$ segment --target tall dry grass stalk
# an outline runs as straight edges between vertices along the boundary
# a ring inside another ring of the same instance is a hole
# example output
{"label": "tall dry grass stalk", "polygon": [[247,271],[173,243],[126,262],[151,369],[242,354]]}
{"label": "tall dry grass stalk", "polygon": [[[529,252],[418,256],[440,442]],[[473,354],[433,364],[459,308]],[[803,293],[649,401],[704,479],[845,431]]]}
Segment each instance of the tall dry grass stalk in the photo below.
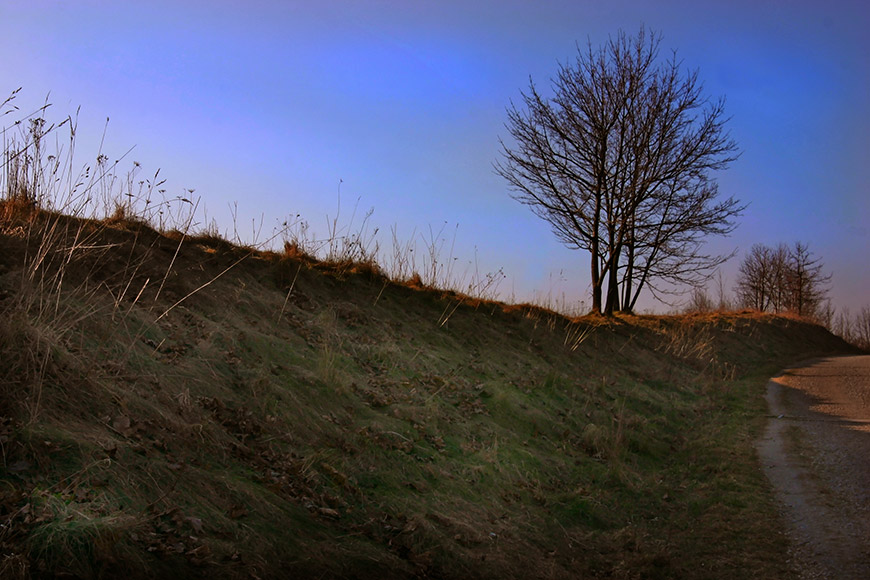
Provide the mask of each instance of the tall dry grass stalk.
{"label": "tall dry grass stalk", "polygon": [[[27,377],[27,393],[20,393],[31,423],[39,418],[54,350],[73,351],[59,347],[86,342],[76,334],[85,333],[87,322],[95,316],[108,315],[114,319],[122,313],[122,304],[132,302],[123,312],[125,317],[142,297],[150,279],[141,287],[133,283],[141,266],[130,251],[124,268],[125,278],[118,284],[96,283],[91,274],[101,270],[101,261],[112,257],[112,250],[118,246],[106,232],[108,228],[121,227],[136,230],[134,246],[139,242],[139,226],[150,226],[162,231],[171,228],[189,232],[195,222],[196,204],[184,196],[168,199],[158,170],[151,178],[137,179],[141,168],[134,160],[124,172],[122,165],[130,150],[112,163],[101,147],[92,162],[79,164],[76,154],[77,114],[53,123],[46,118],[48,103],[31,112],[21,113],[15,105],[16,90],[0,105],[2,156],[0,160],[0,232],[23,249],[23,263],[14,270],[17,280],[6,280],[14,286],[14,299],[5,301],[1,307],[6,320],[17,319],[20,333],[35,337],[34,348],[40,354],[21,361],[20,376]],[[85,265],[89,274],[75,273],[79,264]],[[98,299],[102,293],[109,293],[110,301]]]}
{"label": "tall dry grass stalk", "polygon": [[[22,291],[29,308],[37,306],[41,316],[59,317],[64,291],[85,291],[85,287],[67,286],[68,266],[84,255],[112,249],[99,244],[105,227],[148,226],[160,232],[178,232],[175,253],[162,277],[150,277],[143,283],[133,283],[142,263],[128,263],[126,282],[112,292],[113,317],[122,313],[122,305],[131,299],[134,305],[146,295],[146,289],[156,289],[155,304],[161,295],[183,245],[194,236],[225,238],[252,250],[273,250],[276,239],[288,257],[318,261],[340,272],[366,271],[385,276],[386,281],[446,291],[454,296],[436,323],[445,326],[458,307],[470,300],[501,301],[500,285],[506,277],[503,270],[482,273],[476,248],[472,259],[461,260],[455,254],[459,226],[445,223],[438,228],[430,227],[423,233],[414,228],[404,242],[396,224],[390,229],[392,245],[382,248],[379,238],[380,229],[372,224],[373,208],[361,213],[359,197],[348,214],[343,212],[341,182],[338,186],[335,214],[326,218],[326,236],[319,236],[300,214],[282,223],[261,243],[263,222],[252,224],[252,240],[244,241],[238,229],[238,206],[233,209],[232,233],[221,236],[218,224],[205,220],[205,211],[193,189],[183,189],[179,195],[170,195],[159,169],[152,175],[141,178],[142,168],[137,161],[128,161],[132,148],[113,161],[103,149],[108,120],[98,149],[91,162],[81,163],[76,152],[78,113],[53,123],[46,118],[50,103],[23,114],[14,106],[17,90],[0,105],[1,119],[8,120],[0,133],[3,151],[0,179],[0,228],[20,228],[28,248]],[[186,297],[157,314],[159,320],[190,296]],[[40,211],[43,219],[26,221],[19,218]],[[570,314],[565,300],[561,309]],[[559,305],[547,304],[552,309],[560,310]],[[128,315],[133,306],[123,309]],[[199,292],[213,280],[193,292]]]}
{"label": "tall dry grass stalk", "polygon": [[[447,221],[438,230],[430,226],[425,233],[414,228],[407,237],[401,236],[397,223],[390,227],[390,246],[382,246],[378,238],[381,229],[371,224],[373,209],[366,211],[361,220],[357,220],[360,198],[356,200],[348,220],[343,220],[340,188],[334,217],[327,216],[326,236],[318,236],[310,223],[298,214],[283,222],[281,232],[284,256],[318,261],[341,272],[361,269],[381,274],[394,283],[453,292],[460,296],[460,304],[468,298],[487,301],[500,299],[499,286],[506,277],[502,269],[492,272],[481,272],[476,248],[473,258],[462,263],[455,254],[458,224],[454,226],[449,236]],[[451,317],[452,304],[437,322],[440,326]]]}

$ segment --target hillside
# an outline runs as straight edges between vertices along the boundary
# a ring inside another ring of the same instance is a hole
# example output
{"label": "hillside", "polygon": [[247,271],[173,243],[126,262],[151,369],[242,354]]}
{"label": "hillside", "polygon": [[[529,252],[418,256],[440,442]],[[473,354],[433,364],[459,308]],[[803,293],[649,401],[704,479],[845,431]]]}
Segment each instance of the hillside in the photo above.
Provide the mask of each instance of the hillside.
{"label": "hillside", "polygon": [[207,577],[212,578],[644,578],[789,577],[780,522],[752,446],[765,420],[765,379],[787,364],[812,356],[850,352],[848,346],[820,327],[790,318],[744,313],[670,317],[566,318],[539,308],[488,302],[384,278],[373,265],[317,262],[301,255],[258,252],[213,237],[160,233],[134,220],[89,221],[51,214],[7,201],[0,209],[0,436],[3,457],[0,509],[3,578]]}

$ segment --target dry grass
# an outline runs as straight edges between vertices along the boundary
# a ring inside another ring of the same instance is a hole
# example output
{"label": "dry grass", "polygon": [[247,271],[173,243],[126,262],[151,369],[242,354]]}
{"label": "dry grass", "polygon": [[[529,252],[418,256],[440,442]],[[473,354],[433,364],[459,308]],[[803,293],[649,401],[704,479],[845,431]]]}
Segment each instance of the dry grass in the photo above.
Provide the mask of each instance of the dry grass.
{"label": "dry grass", "polygon": [[[459,272],[443,229],[394,247],[394,263],[383,272],[372,260],[377,251],[365,217],[356,228],[332,219],[329,239],[319,243],[299,221],[297,235],[281,230],[282,254],[267,245],[231,243],[213,231],[195,232],[195,199],[160,201],[162,181],[118,177],[118,165],[103,161],[76,174],[70,162],[44,166],[52,180],[33,184],[19,165],[0,207],[0,354],[8,371],[0,379],[3,472],[0,494],[3,577],[264,577],[629,578],[786,577],[775,511],[752,450],[767,372],[807,354],[846,348],[820,328],[796,320],[752,314],[571,319],[536,305],[509,306],[493,300],[499,277]],[[35,150],[34,134],[24,135],[9,151]]]}
{"label": "dry grass", "polygon": [[[8,359],[24,369],[19,384],[4,382],[5,396],[23,405],[25,423],[13,436],[20,444],[10,460],[36,465],[53,453],[32,448],[47,440],[71,466],[48,462],[46,471],[22,471],[25,490],[38,476],[64,483],[54,488],[73,501],[66,510],[47,510],[44,521],[27,523],[26,562],[75,573],[108,564],[129,551],[155,570],[154,554],[165,554],[173,567],[206,566],[211,574],[268,573],[270,561],[295,570],[337,576],[359,569],[364,553],[393,568],[396,575],[519,575],[516,553],[550,576],[656,574],[694,578],[686,561],[710,558],[710,549],[680,527],[701,520],[709,537],[733,547],[733,528],[769,509],[762,499],[734,509],[764,488],[752,476],[752,455],[741,455],[743,487],[728,491],[732,476],[717,473],[719,462],[743,453],[753,424],[738,425],[752,410],[723,413],[753,399],[752,390],[709,370],[744,355],[747,335],[768,345],[776,325],[793,325],[801,341],[808,330],[795,321],[754,316],[569,320],[538,308],[513,308],[380,281],[368,275],[309,267],[284,257],[256,253],[238,263],[249,251],[185,237],[150,239],[150,231],[103,229],[106,253],[86,253],[62,266],[79,291],[50,296],[51,311],[13,308],[19,322],[6,326]],[[719,561],[722,570],[741,570],[765,543],[748,548],[740,542],[742,556]],[[271,538],[282,538],[288,530],[312,539],[281,551]],[[782,352],[757,356],[762,365],[791,356],[795,346],[784,336]],[[706,437],[689,441],[681,434],[720,424]],[[96,481],[105,481],[97,495],[74,496]],[[241,550],[247,564],[218,564]],[[104,282],[84,281],[98,263]],[[128,258],[136,249],[164,260]],[[175,271],[199,272],[182,280],[170,275]],[[112,467],[84,469],[106,458]],[[474,564],[486,554],[489,573]],[[671,514],[671,501],[687,507]],[[34,332],[58,331],[38,340]]]}

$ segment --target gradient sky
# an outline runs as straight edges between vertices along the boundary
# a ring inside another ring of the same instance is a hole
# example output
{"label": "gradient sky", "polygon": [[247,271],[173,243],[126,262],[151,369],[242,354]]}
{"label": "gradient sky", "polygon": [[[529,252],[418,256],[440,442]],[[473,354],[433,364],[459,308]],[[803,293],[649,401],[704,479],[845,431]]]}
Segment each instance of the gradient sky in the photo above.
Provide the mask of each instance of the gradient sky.
{"label": "gradient sky", "polygon": [[[0,5],[0,98],[22,86],[17,105],[23,110],[39,106],[50,92],[53,119],[61,119],[80,106],[78,155],[95,155],[106,117],[111,118],[104,150],[112,158],[136,146],[130,157],[143,164],[143,176],[160,168],[170,195],[194,189],[208,212],[224,229],[233,227],[230,206],[237,201],[240,229],[265,216],[265,230],[300,212],[318,233],[326,234],[327,215],[334,216],[340,181],[344,218],[358,198],[361,212],[373,207],[372,225],[382,228],[381,245],[389,248],[391,226],[405,238],[443,229],[458,264],[476,260],[482,273],[504,269],[503,298],[589,300],[588,255],[560,247],[544,222],[509,197],[505,182],[493,172],[510,100],[518,101],[530,77],[543,86],[587,39],[597,46],[621,29],[633,34],[643,25],[663,34],[662,52],[675,50],[688,67],[698,69],[708,96],[725,96],[730,131],[742,150],[740,159],[718,177],[721,191],[750,204],[733,236],[710,244],[717,251],[741,250],[724,271],[730,288],[741,253],[755,243],[806,242],[833,275],[833,304],[855,310],[870,303],[870,61],[870,7],[865,0],[791,1],[553,1],[549,2],[420,0],[382,1],[86,1],[4,0]],[[647,299],[640,308],[668,309]]]}

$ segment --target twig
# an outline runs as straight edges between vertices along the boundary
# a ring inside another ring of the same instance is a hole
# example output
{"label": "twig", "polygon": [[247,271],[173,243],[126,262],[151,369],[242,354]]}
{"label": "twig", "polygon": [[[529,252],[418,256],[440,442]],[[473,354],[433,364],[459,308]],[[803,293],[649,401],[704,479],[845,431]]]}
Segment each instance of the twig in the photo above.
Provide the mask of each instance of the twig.
{"label": "twig", "polygon": [[294,287],[302,266],[302,262],[300,262],[293,280],[288,291],[276,322],[280,322],[281,318],[282,318],[285,311],[288,300],[293,291]]}
{"label": "twig", "polygon": [[187,299],[213,283],[214,282],[245,259],[253,255],[253,251],[246,254],[208,281],[186,295],[177,301],[160,315],[156,318],[154,322],[157,322],[179,305]]}

